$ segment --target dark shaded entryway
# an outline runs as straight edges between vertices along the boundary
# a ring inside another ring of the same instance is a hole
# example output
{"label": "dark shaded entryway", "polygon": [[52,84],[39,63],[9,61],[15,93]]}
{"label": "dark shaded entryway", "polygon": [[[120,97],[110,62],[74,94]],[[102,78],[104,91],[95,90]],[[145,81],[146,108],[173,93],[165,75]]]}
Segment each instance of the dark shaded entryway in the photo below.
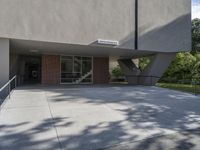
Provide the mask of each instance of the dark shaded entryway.
{"label": "dark shaded entryway", "polygon": [[36,84],[41,83],[41,56],[34,56],[22,55],[21,57],[20,55],[19,66],[19,72],[20,80],[21,84]]}

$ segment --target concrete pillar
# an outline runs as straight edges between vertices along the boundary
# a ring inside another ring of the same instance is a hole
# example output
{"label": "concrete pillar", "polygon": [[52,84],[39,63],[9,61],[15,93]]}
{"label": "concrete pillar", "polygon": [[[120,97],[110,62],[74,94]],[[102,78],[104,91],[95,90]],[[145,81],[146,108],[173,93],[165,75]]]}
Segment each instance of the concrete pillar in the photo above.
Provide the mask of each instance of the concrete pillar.
{"label": "concrete pillar", "polygon": [[9,77],[9,39],[4,39],[0,38],[0,87],[2,87],[7,81],[8,83]]}
{"label": "concrete pillar", "polygon": [[[0,88],[9,81],[9,39],[6,39],[0,38]],[[0,99],[2,99],[4,99],[6,95],[7,91],[8,93],[8,88],[7,88],[2,92],[0,94]],[[0,100],[0,104],[1,104],[1,100]]]}
{"label": "concrete pillar", "polygon": [[166,70],[169,66],[175,57],[176,55],[176,53],[159,53],[154,56],[149,64],[144,70],[141,74],[142,78],[140,78],[139,83],[139,84],[146,85],[155,85]]}
{"label": "concrete pillar", "polygon": [[138,83],[138,75],[140,74],[140,70],[139,69],[134,62],[130,59],[119,59],[118,62],[120,67],[124,73],[129,84],[133,84],[137,85]]}

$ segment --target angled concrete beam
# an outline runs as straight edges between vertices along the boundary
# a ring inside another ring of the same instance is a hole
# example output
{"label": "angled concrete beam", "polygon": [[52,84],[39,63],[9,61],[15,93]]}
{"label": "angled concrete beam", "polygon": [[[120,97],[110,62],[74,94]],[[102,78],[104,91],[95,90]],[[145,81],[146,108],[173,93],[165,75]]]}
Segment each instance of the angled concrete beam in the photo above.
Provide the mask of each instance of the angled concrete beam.
{"label": "angled concrete beam", "polygon": [[134,62],[130,59],[119,59],[118,62],[120,67],[125,75],[127,79],[129,84],[138,84],[138,80],[137,77],[140,73],[140,70],[139,69]]}
{"label": "angled concrete beam", "polygon": [[140,75],[142,76],[139,81],[139,84],[146,85],[155,85],[166,70],[174,59],[176,55],[176,53],[158,53],[152,57],[151,62],[149,64]]}

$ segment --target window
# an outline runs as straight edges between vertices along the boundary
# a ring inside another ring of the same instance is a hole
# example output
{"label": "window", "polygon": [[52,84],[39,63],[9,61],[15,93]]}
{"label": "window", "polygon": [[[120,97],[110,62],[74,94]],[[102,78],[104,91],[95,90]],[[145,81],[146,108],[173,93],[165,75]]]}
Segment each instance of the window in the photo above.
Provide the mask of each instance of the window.
{"label": "window", "polygon": [[77,84],[82,83],[91,83],[92,81],[92,76],[93,78],[92,71],[92,57],[88,57],[74,56],[61,56],[61,83]]}

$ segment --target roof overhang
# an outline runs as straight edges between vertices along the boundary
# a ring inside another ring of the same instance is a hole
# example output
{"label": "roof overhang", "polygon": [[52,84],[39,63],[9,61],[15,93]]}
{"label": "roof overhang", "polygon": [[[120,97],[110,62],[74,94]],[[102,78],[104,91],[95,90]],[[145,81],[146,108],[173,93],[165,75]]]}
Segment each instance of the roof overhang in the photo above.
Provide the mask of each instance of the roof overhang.
{"label": "roof overhang", "polygon": [[155,52],[138,50],[128,49],[117,48],[113,47],[108,47],[99,45],[79,45],[62,43],[50,42],[36,41],[24,40],[14,39],[10,39],[10,52],[13,53],[17,54],[34,55],[48,54],[65,55],[84,55],[91,56],[106,57],[113,56],[111,57],[126,58],[136,58],[155,54]]}

